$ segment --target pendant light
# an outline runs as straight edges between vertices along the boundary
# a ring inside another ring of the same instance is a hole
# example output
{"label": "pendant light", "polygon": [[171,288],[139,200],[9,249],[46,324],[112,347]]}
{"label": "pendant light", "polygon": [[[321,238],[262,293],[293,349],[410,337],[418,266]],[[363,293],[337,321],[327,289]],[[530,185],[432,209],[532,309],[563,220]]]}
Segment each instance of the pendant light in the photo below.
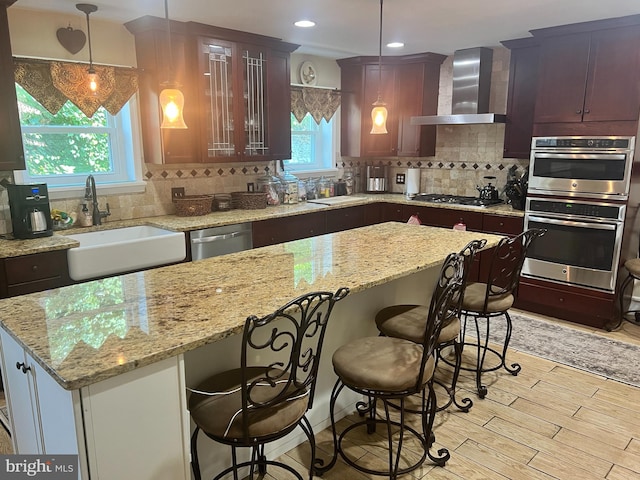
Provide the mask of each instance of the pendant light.
{"label": "pendant light", "polygon": [[372,128],[369,134],[387,134],[386,123],[388,113],[386,107],[386,103],[382,101],[380,93],[381,88],[382,66],[382,30],[383,8],[383,0],[380,0],[380,12],[379,35],[379,54],[378,65],[379,69],[378,92],[377,100],[372,104],[373,108],[371,112],[372,124]]}
{"label": "pendant light", "polygon": [[161,126],[162,129],[186,129],[188,128],[183,119],[184,100],[184,96],[180,89],[180,85],[173,79],[172,48],[171,39],[171,30],[168,9],[168,0],[164,0],[165,14],[167,34],[167,45],[169,54],[168,63],[168,69],[169,71],[168,80],[161,84],[162,89],[159,98],[163,113],[163,118]]}
{"label": "pendant light", "polygon": [[81,11],[85,13],[86,17],[87,27],[87,33],[89,53],[88,83],[89,88],[92,93],[96,94],[98,88],[98,76],[93,66],[92,57],[92,52],[91,39],[89,15],[94,12],[98,10],[98,6],[91,4],[79,3],[81,4],[76,4],[76,8]]}

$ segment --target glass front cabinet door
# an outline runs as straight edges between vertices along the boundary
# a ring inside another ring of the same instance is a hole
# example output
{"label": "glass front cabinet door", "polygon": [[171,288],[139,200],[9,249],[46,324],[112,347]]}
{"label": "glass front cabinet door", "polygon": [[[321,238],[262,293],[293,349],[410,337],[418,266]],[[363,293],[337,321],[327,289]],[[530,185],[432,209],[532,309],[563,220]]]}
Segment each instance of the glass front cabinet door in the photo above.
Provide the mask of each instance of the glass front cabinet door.
{"label": "glass front cabinet door", "polygon": [[[279,92],[288,82],[283,82],[283,69],[279,67],[278,56],[272,54],[268,47],[252,46],[211,38],[202,38],[200,42],[200,87],[204,94],[202,109],[202,138],[206,139],[204,157],[205,161],[270,160],[290,157],[290,133],[283,147],[277,132],[291,129],[288,113],[290,107],[290,94],[282,100],[288,100],[286,116],[282,114],[282,108],[274,101]],[[286,72],[289,66],[287,54],[286,59]]]}

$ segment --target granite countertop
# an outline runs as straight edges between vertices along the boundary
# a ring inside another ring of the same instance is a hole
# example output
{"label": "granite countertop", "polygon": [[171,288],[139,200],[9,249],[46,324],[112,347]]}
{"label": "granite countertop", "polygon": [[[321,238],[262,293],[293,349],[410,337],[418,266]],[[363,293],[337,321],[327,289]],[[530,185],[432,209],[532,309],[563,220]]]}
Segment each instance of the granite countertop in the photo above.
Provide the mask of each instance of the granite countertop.
{"label": "granite countertop", "polygon": [[7,258],[75,247],[79,245],[77,241],[67,238],[65,234],[93,231],[103,229],[111,229],[137,225],[149,225],[180,232],[241,223],[258,221],[273,218],[298,215],[325,210],[342,208],[378,202],[385,202],[409,205],[430,206],[449,209],[473,211],[518,217],[524,217],[524,212],[514,209],[509,205],[504,204],[488,207],[478,207],[461,205],[419,202],[407,199],[403,194],[361,194],[343,198],[349,202],[332,205],[323,205],[315,203],[307,202],[255,210],[233,210],[225,212],[213,212],[207,215],[188,217],[173,215],[140,218],[127,220],[105,222],[102,226],[72,228],[68,230],[54,232],[52,237],[24,240],[12,240],[0,238],[0,258]]}
{"label": "granite countertop", "polygon": [[[33,358],[67,390],[77,389],[194,349],[240,332],[248,315],[266,315],[291,299],[306,292],[320,290],[334,291],[341,287],[349,287],[352,294],[438,265],[451,251],[459,251],[473,238],[487,238],[487,248],[496,245],[501,236],[390,222],[232,254],[93,281],[32,294],[0,300],[0,325],[22,345]],[[369,245],[386,245],[385,255],[373,255]]]}

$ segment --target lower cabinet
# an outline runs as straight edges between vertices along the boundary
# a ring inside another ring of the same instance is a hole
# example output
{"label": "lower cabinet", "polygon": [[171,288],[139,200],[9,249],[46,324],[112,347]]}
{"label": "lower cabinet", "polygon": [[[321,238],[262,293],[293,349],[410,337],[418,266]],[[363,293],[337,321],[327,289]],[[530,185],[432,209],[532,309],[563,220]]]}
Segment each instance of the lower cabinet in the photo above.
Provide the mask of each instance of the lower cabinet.
{"label": "lower cabinet", "polygon": [[526,278],[521,278],[516,302],[514,306],[521,309],[597,328],[602,328],[613,319],[615,312],[615,294],[603,292],[534,279]]}
{"label": "lower cabinet", "polygon": [[481,212],[423,206],[403,205],[404,216],[408,219],[412,215],[417,214],[423,225],[447,228],[452,228],[455,224],[460,223],[464,224],[469,231],[482,231],[483,219],[483,213]]}
{"label": "lower cabinet", "polygon": [[190,480],[189,461],[189,418],[186,406],[183,361],[181,356],[170,358],[76,390],[65,390],[4,330],[0,329],[0,361],[14,448],[17,454],[79,454],[79,479],[120,479],[157,480]]}
{"label": "lower cabinet", "polygon": [[286,217],[281,217],[253,222],[252,225],[252,239],[254,248],[280,243],[306,238],[326,233],[326,217],[325,212],[314,212],[312,213],[304,214]]}
{"label": "lower cabinet", "polygon": [[354,206],[352,207],[348,207],[326,211],[326,233],[332,233],[361,227],[365,225],[365,210],[364,206]]}
{"label": "lower cabinet", "polygon": [[57,250],[29,255],[0,259],[0,298],[10,297],[68,285],[73,282],[68,275],[67,250]]}
{"label": "lower cabinet", "polygon": [[76,437],[74,403],[72,392],[62,389],[51,376],[38,365],[10,335],[0,328],[0,338],[3,382],[6,394],[9,419],[12,426],[12,439],[16,453],[23,454],[79,454],[79,449]]}

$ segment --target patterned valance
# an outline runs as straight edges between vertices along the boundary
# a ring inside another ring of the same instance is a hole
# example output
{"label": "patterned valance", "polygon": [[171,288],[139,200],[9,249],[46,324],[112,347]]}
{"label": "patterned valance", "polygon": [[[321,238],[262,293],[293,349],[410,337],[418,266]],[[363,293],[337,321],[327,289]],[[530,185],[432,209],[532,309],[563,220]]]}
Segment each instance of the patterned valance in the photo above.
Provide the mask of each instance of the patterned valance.
{"label": "patterned valance", "polygon": [[87,78],[87,64],[20,58],[14,58],[14,67],[15,81],[51,113],[55,115],[68,99],[90,118],[102,105],[111,115],[116,115],[138,89],[138,75],[136,70],[132,68],[94,65],[99,81],[99,89],[94,93],[89,88]]}
{"label": "patterned valance", "polygon": [[324,88],[304,87],[291,86],[291,110],[298,122],[302,121],[307,113],[311,114],[317,124],[319,124],[323,118],[328,122],[332,117],[340,105],[341,99],[341,94],[336,90],[332,90]]}

